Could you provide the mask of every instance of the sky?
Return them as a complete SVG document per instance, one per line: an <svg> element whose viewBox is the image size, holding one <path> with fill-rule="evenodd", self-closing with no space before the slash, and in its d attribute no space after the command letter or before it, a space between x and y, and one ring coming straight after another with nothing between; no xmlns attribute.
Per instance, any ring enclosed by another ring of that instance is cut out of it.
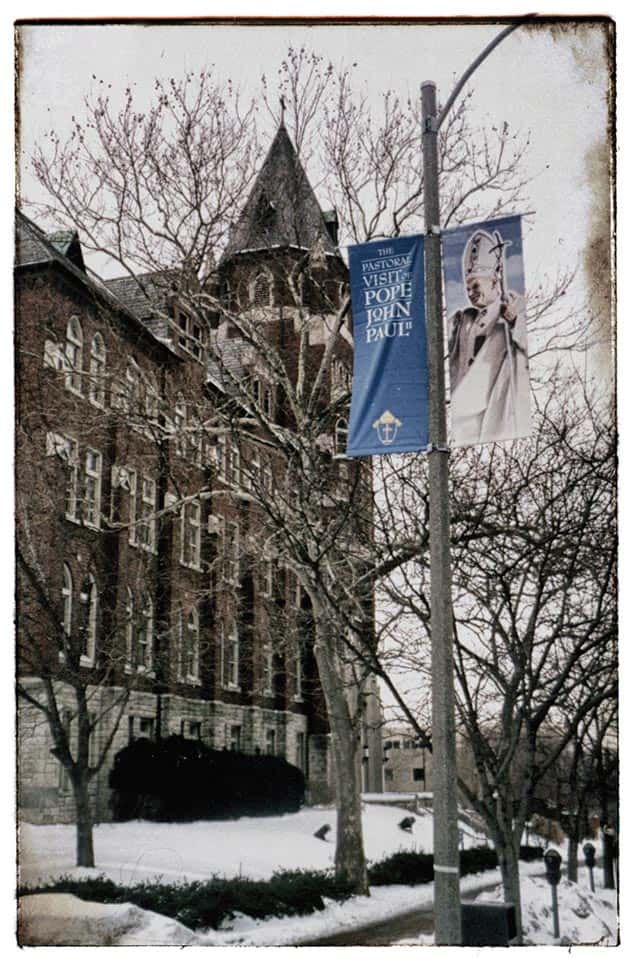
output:
<svg viewBox="0 0 640 960"><path fill-rule="evenodd" d="M24 196L35 198L37 192L28 172L28 158L45 129L69 130L72 115L82 115L84 94L94 92L100 79L112 83L112 98L133 82L144 104L155 78L173 76L214 64L214 73L240 84L247 96L259 95L261 74L274 75L289 46L307 46L338 65L358 64L355 74L373 105L387 88L417 96L423 80L436 81L441 99L448 95L456 78L503 26L494 24L392 25L237 26L192 24L175 26L145 25L34 25L20 28L22 47L19 90L22 184ZM596 197L589 181L589 157L606 130L608 73L604 52L602 28L592 26L554 36L546 29L536 34L519 29L491 54L469 83L474 90L474 113L478 120L498 125L507 120L512 130L531 131L532 144L526 171L532 179L525 231L525 270L531 286L558 267L578 264L593 227Z"/></svg>

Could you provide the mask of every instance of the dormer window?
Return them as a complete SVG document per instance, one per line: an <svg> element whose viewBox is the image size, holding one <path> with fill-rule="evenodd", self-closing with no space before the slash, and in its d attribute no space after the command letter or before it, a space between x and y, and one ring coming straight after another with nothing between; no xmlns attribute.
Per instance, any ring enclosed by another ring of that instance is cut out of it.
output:
<svg viewBox="0 0 640 960"><path fill-rule="evenodd" d="M177 311L176 320L179 331L178 344L181 348L189 353L198 360L202 361L204 352L203 337L203 329L201 324L195 320L184 311Z"/></svg>
<svg viewBox="0 0 640 960"><path fill-rule="evenodd" d="M276 209L274 205L262 191L258 199L256 207L256 219L259 225L265 230L269 228L273 223L275 215Z"/></svg>

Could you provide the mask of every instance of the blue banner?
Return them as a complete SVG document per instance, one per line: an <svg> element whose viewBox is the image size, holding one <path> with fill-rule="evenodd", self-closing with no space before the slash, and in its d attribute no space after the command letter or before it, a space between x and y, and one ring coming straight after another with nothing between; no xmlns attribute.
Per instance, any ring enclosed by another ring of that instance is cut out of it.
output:
<svg viewBox="0 0 640 960"><path fill-rule="evenodd" d="M354 368L347 451L348 457L421 451L428 445L427 356L424 292L424 237L419 235L349 246L349 263L354 345Z"/></svg>

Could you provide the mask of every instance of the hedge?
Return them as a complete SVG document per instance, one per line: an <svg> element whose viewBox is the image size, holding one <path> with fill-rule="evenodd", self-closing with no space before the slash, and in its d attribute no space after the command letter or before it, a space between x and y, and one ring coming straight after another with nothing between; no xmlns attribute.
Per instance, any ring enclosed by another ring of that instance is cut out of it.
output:
<svg viewBox="0 0 640 960"><path fill-rule="evenodd" d="M304 802L305 784L303 773L282 758L270 755L248 755L233 751L213 750L198 741L173 736L157 741L145 739L135 740L116 755L109 777L109 785L112 789L111 803L114 820L145 819L159 821L179 821L215 819L288 813L298 811Z"/></svg>
<svg viewBox="0 0 640 960"><path fill-rule="evenodd" d="M243 878L227 879L213 876L207 881L175 884L143 883L131 886L121 886L104 877L81 879L66 877L33 887L24 887L18 890L19 896L35 893L72 893L81 899L103 903L133 903L143 908L173 918L191 929L218 928L237 912L261 919L271 916L305 915L324 908L324 898L341 902L353 894L353 886L337 878L329 871L293 870L274 873L269 881L255 881ZM415 884L431 882L433 878L433 854L401 852L369 866L370 885ZM495 868L498 862L494 851L487 847L460 851L461 875ZM540 859L544 853L541 847L522 847L520 853L522 860Z"/></svg>

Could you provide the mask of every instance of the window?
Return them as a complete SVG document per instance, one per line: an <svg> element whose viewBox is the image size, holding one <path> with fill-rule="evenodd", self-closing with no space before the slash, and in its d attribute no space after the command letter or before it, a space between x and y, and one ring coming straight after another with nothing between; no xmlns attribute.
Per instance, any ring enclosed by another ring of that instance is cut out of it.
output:
<svg viewBox="0 0 640 960"><path fill-rule="evenodd" d="M144 393L141 370L135 360L129 359L126 369L125 408L133 417L138 419L136 426L139 428L142 424L145 412L143 403Z"/></svg>
<svg viewBox="0 0 640 960"><path fill-rule="evenodd" d="M233 622L228 629L223 634L221 644L221 673L223 685L227 687L238 688L239 684L239 641L236 622Z"/></svg>
<svg viewBox="0 0 640 960"><path fill-rule="evenodd" d="M182 720L181 723L181 734L184 738L188 739L201 740L202 725L200 721Z"/></svg>
<svg viewBox="0 0 640 960"><path fill-rule="evenodd" d="M142 717L130 715L128 719L129 723L129 742L137 738L152 739L154 734L154 718L150 717Z"/></svg>
<svg viewBox="0 0 640 960"><path fill-rule="evenodd" d="M295 765L306 774L307 768L306 736L304 732L300 731L296 733L296 754Z"/></svg>
<svg viewBox="0 0 640 960"><path fill-rule="evenodd" d="M346 366L342 360L334 357L331 362L331 383L330 387L332 400L342 396L350 391L351 385L350 376Z"/></svg>
<svg viewBox="0 0 640 960"><path fill-rule="evenodd" d="M269 642L264 644L263 650L264 662L264 683L263 692L270 697L274 694L274 656L272 644Z"/></svg>
<svg viewBox="0 0 640 960"><path fill-rule="evenodd" d="M181 560L184 565L196 570L200 570L201 518L201 506L199 501L193 501L182 504L182 556Z"/></svg>
<svg viewBox="0 0 640 960"><path fill-rule="evenodd" d="M179 330L178 345L200 361L203 355L203 330L201 324L195 319L191 317L185 312L179 311L177 314L177 325Z"/></svg>
<svg viewBox="0 0 640 960"><path fill-rule="evenodd" d="M264 558L259 561L260 565L259 576L259 591L263 596L268 598L272 596L273 592L273 560L270 558Z"/></svg>
<svg viewBox="0 0 640 960"><path fill-rule="evenodd" d="M66 369L65 384L67 388L78 395L82 395L83 329L77 316L72 316L67 324L65 349Z"/></svg>
<svg viewBox="0 0 640 960"><path fill-rule="evenodd" d="M128 586L126 592L125 617L125 671L130 672L133 662L133 645L134 623L134 615L133 596L130 588Z"/></svg>
<svg viewBox="0 0 640 960"><path fill-rule="evenodd" d="M273 470L270 461L266 460L263 467L263 473L262 480L264 492L269 494L273 494Z"/></svg>
<svg viewBox="0 0 640 960"><path fill-rule="evenodd" d="M229 458L228 471L228 478L231 483L239 486L241 481L240 456L240 452L237 444L231 443L229 446L228 454Z"/></svg>
<svg viewBox="0 0 640 960"><path fill-rule="evenodd" d="M257 307L267 306L271 305L271 278L265 271L257 275L254 281L253 286L252 297L253 305Z"/></svg>
<svg viewBox="0 0 640 960"><path fill-rule="evenodd" d="M183 397L179 396L175 406L174 421L174 432L176 448L176 452L181 456L186 456L187 445L186 442L186 424L187 420L186 411L186 407Z"/></svg>
<svg viewBox="0 0 640 960"><path fill-rule="evenodd" d="M147 477L142 478L140 519L138 525L138 543L141 548L151 552L155 552L156 540L156 481Z"/></svg>
<svg viewBox="0 0 640 960"><path fill-rule="evenodd" d="M273 389L271 385L265 383L263 390L263 406L265 414L268 419L272 418L274 410L273 395Z"/></svg>
<svg viewBox="0 0 640 960"><path fill-rule="evenodd" d="M275 755L276 751L276 732L274 728L270 728L266 730L265 745L265 752L268 754Z"/></svg>
<svg viewBox="0 0 640 960"><path fill-rule="evenodd" d="M293 609L294 617L297 617L299 609L301 608L302 602L302 593L300 581L294 572L291 569L288 574L288 592L289 596L288 601L291 608Z"/></svg>
<svg viewBox="0 0 640 960"><path fill-rule="evenodd" d="M61 371L65 369L66 361L62 346L54 340L46 339L44 345L44 352L43 363L45 367L50 367L57 371Z"/></svg>
<svg viewBox="0 0 640 960"><path fill-rule="evenodd" d="M184 634L181 638L182 644L180 654L180 664L182 679L190 681L197 681L199 677L199 615L196 610L192 610L187 617L186 628Z"/></svg>
<svg viewBox="0 0 640 960"><path fill-rule="evenodd" d="M138 672L147 672L151 671L153 663L153 605L151 599L147 596L144 603L141 614L136 625L136 662Z"/></svg>
<svg viewBox="0 0 640 960"><path fill-rule="evenodd" d="M191 452L191 458L193 463L197 466L201 466L202 462L202 449L203 443L202 432L197 419L192 416L190 423L188 434L188 439Z"/></svg>
<svg viewBox="0 0 640 960"><path fill-rule="evenodd" d="M93 450L87 450L85 462L83 517L85 525L98 529L100 525L101 493L101 475L102 459L101 454Z"/></svg>
<svg viewBox="0 0 640 960"><path fill-rule="evenodd" d="M228 749L235 751L240 751L241 745L242 728L240 724L227 725L226 731L227 737L226 735Z"/></svg>
<svg viewBox="0 0 640 960"><path fill-rule="evenodd" d="M80 594L81 612L81 624L84 640L81 656L81 664L86 666L93 665L95 659L98 603L98 594L95 580L90 573L84 580Z"/></svg>
<svg viewBox="0 0 640 960"><path fill-rule="evenodd" d="M96 333L91 342L90 353L90 366L89 399L92 404L99 407L104 407L105 403L106 387L106 351L104 341L100 333Z"/></svg>
<svg viewBox="0 0 640 960"><path fill-rule="evenodd" d="M158 391L156 382L152 375L147 374L144 389L144 402L145 414L148 421L155 423L158 417Z"/></svg>
<svg viewBox="0 0 640 960"><path fill-rule="evenodd" d="M137 515L136 506L137 484L137 475L135 470L129 468L128 472L129 492L129 543L134 547L137 542L137 532L136 523Z"/></svg>
<svg viewBox="0 0 640 960"><path fill-rule="evenodd" d="M65 517L77 523L78 489L78 445L76 441L68 437L61 437L61 446L58 452L66 466L67 470L67 481L65 491Z"/></svg>
<svg viewBox="0 0 640 960"><path fill-rule="evenodd" d="M111 405L112 409L126 412L128 408L127 389L127 385L119 378L117 379L113 378L111 386Z"/></svg>
<svg viewBox="0 0 640 960"><path fill-rule="evenodd" d="M424 781L424 767L417 767L413 769L413 781L415 782L420 781Z"/></svg>
<svg viewBox="0 0 640 960"><path fill-rule="evenodd" d="M347 422L344 418L340 418L336 421L335 428L335 454L338 456L342 456L346 455L347 446L348 430Z"/></svg>
<svg viewBox="0 0 640 960"><path fill-rule="evenodd" d="M224 446L222 442L214 442L208 446L208 453L211 463L213 472L222 479L224 479L223 469L224 459Z"/></svg>
<svg viewBox="0 0 640 960"><path fill-rule="evenodd" d="M225 525L224 560L224 573L225 579L231 583L236 584L239 582L240 574L240 532L238 523L229 520Z"/></svg>
<svg viewBox="0 0 640 960"><path fill-rule="evenodd" d="M73 592L73 584L71 572L66 562L63 566L62 600L63 609L62 627L66 638L69 638L71 633Z"/></svg>

